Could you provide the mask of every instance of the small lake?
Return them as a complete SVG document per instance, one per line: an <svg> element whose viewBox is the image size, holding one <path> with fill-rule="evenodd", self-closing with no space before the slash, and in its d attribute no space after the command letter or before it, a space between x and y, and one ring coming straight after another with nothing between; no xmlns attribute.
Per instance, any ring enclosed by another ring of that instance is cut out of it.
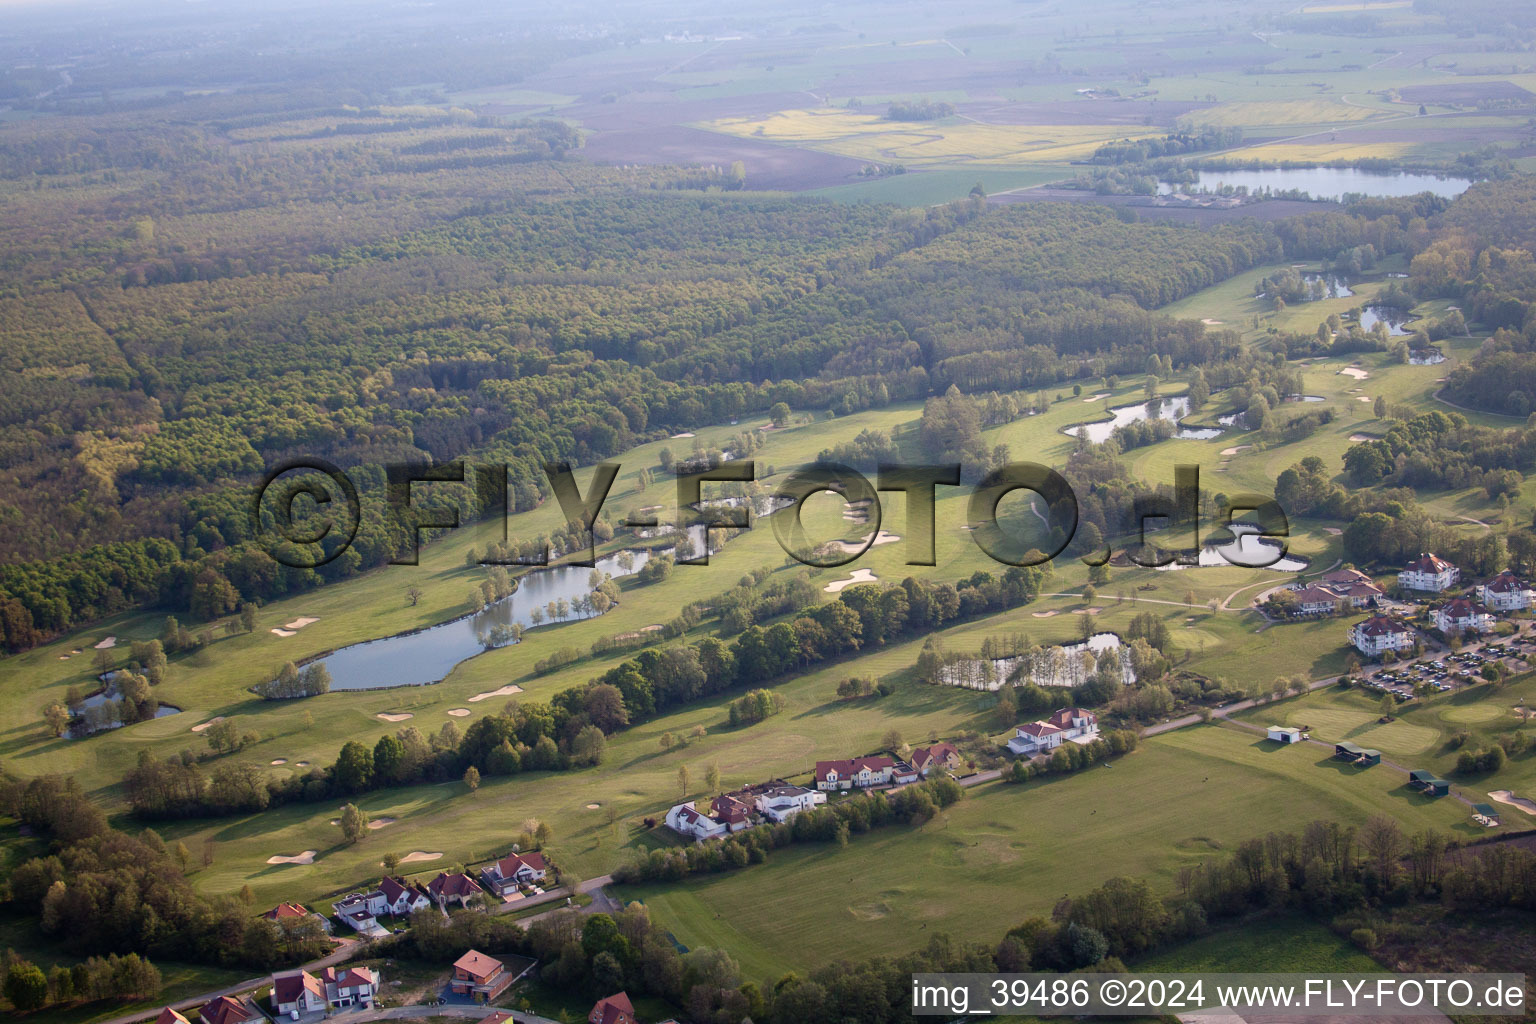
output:
<svg viewBox="0 0 1536 1024"><path fill-rule="evenodd" d="M1307 273L1302 275L1303 279L1309 286L1315 282L1320 285L1323 291L1322 298L1333 299L1351 297L1355 294L1344 277L1334 274Z"/></svg>
<svg viewBox="0 0 1536 1024"><path fill-rule="evenodd" d="M83 738L108 730L120 728L127 724L121 721L112 707L121 699L115 684L116 670L101 679L108 684L101 690L84 698L77 706L77 713L72 717L70 727L64 734L66 738ZM163 703L158 705L154 717L158 719L181 713L182 708Z"/></svg>
<svg viewBox="0 0 1536 1024"><path fill-rule="evenodd" d="M1110 410L1111 419L1093 423L1080 423L1064 428L1062 432L1076 438L1081 431L1085 431L1089 440L1097 444L1108 440L1116 428L1151 419L1165 419L1177 422L1189 413L1189 400L1184 395L1131 405L1115 407ZM1174 435L1181 438L1200 439L1216 436L1221 431L1210 429L1179 431Z"/></svg>
<svg viewBox="0 0 1536 1024"><path fill-rule="evenodd" d="M1359 323L1362 330L1370 332L1377 323L1384 324L1389 335L1396 337L1407 336L1413 333L1411 326L1416 319L1408 311L1392 307L1376 305L1363 307L1360 312Z"/></svg>
<svg viewBox="0 0 1536 1024"><path fill-rule="evenodd" d="M1214 192L1225 186L1244 188L1251 194L1266 191L1303 191L1314 199L1341 201L1346 194L1360 194L1375 197L1402 197L1427 192L1449 199L1460 195L1473 183L1468 179L1419 173L1395 172L1384 173L1353 168L1315 167L1311 168L1231 169L1199 171L1192 191L1208 190ZM1159 191L1166 194L1175 191L1174 185L1159 182Z"/></svg>
<svg viewBox="0 0 1536 1024"><path fill-rule="evenodd" d="M1233 540L1221 545L1207 543L1200 551L1198 567L1222 567L1261 568L1274 571L1298 572L1308 568L1308 561L1286 554L1275 561L1275 556L1282 546L1280 542L1270 538L1255 536L1258 528L1252 524L1234 523L1228 528L1235 536ZM1161 571L1178 570L1193 567L1181 565L1176 561L1157 568Z"/></svg>
<svg viewBox="0 0 1536 1024"><path fill-rule="evenodd" d="M411 633L350 645L316 661L329 669L332 690L362 690L435 683L444 679L457 664L486 650L479 637L498 627L520 626L526 629L534 624L532 612L537 608L543 622L564 622L593 617L570 608L573 602L590 591L591 567L559 566L533 570L520 577L517 592L487 606L483 611ZM638 572L651 557L647 550L628 551L632 564L624 570L618 554L596 560L596 569L617 579ZM569 606L565 618L549 619L547 605L563 601Z"/></svg>

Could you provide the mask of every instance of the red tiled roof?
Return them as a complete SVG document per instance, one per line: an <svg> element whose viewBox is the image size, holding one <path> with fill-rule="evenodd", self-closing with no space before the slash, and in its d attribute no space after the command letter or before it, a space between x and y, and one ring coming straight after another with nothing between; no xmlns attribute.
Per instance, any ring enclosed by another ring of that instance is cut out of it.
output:
<svg viewBox="0 0 1536 1024"><path fill-rule="evenodd" d="M257 1015L242 1003L228 996L220 996L203 1005L198 1012L204 1024L241 1024L241 1022L254 1019Z"/></svg>
<svg viewBox="0 0 1536 1024"><path fill-rule="evenodd" d="M188 1019L176 1010L170 1007L165 1007L160 1012L156 1020L156 1024L189 1024Z"/></svg>
<svg viewBox="0 0 1536 1024"><path fill-rule="evenodd" d="M477 979L488 979L504 969L504 964L500 960L474 950L470 950L453 963L454 970L462 970Z"/></svg>
<svg viewBox="0 0 1536 1024"><path fill-rule="evenodd" d="M327 967L321 972L321 978L326 982L341 987L374 986L377 982L377 978L373 971L367 968L346 968L338 972L335 968Z"/></svg>
<svg viewBox="0 0 1536 1024"><path fill-rule="evenodd" d="M953 744L946 742L940 742L929 747L913 749L911 761L914 767L921 769L931 761L945 761L952 755L958 756L958 750Z"/></svg>
<svg viewBox="0 0 1536 1024"><path fill-rule="evenodd" d="M1440 607L1438 611L1442 614L1453 619L1464 619L1478 615L1487 614L1486 608L1466 598L1462 597L1453 599Z"/></svg>
<svg viewBox="0 0 1536 1024"><path fill-rule="evenodd" d="M1407 625L1388 616L1382 615L1375 615L1355 627L1362 635L1375 637L1395 633L1399 633L1409 631Z"/></svg>
<svg viewBox="0 0 1536 1024"><path fill-rule="evenodd" d="M877 773L893 767L895 762L892 758L883 756L872 756L844 760L820 761L816 763L816 777L824 779L830 771L835 771L841 777L850 777L867 768L872 772Z"/></svg>
<svg viewBox="0 0 1536 1024"><path fill-rule="evenodd" d="M636 1024L632 1003L624 991L603 999L594 1004L588 1018L589 1024Z"/></svg>
<svg viewBox="0 0 1536 1024"><path fill-rule="evenodd" d="M462 872L449 873L441 872L428 886L429 893L434 896L444 896L459 897L480 894L485 891L472 879Z"/></svg>
<svg viewBox="0 0 1536 1024"><path fill-rule="evenodd" d="M307 916L309 912L304 906L289 902L284 902L265 913L264 917L271 920L280 920L286 918L295 918Z"/></svg>
<svg viewBox="0 0 1536 1024"><path fill-rule="evenodd" d="M514 1019L511 1011L501 1010L496 1010L487 1016L476 1022L476 1024L506 1024Z"/></svg>
<svg viewBox="0 0 1536 1024"><path fill-rule="evenodd" d="M1509 570L1505 570L1483 585L1487 590L1497 593L1505 593L1516 592L1526 589L1525 584Z"/></svg>
<svg viewBox="0 0 1536 1024"><path fill-rule="evenodd" d="M1436 575L1454 567L1450 564L1433 553L1422 553L1418 559L1408 564L1407 570Z"/></svg>
<svg viewBox="0 0 1536 1024"><path fill-rule="evenodd" d="M1085 709L1074 707L1056 709L1047 721L1050 725L1054 725L1063 730L1070 727L1075 718L1084 718L1091 722L1096 721L1096 717L1092 712Z"/></svg>
<svg viewBox="0 0 1536 1024"><path fill-rule="evenodd" d="M296 973L275 977L273 981L272 1001L278 1004L296 1002L303 991L307 990L322 1002L326 999L324 989L316 978L304 970Z"/></svg>
<svg viewBox="0 0 1536 1024"><path fill-rule="evenodd" d="M1337 584L1372 583L1369 576L1357 569L1341 569L1323 575L1320 579L1324 583Z"/></svg>
<svg viewBox="0 0 1536 1024"><path fill-rule="evenodd" d="M1061 732L1059 728L1047 722L1038 721L1025 724L1017 727L1017 733L1030 736L1041 737Z"/></svg>

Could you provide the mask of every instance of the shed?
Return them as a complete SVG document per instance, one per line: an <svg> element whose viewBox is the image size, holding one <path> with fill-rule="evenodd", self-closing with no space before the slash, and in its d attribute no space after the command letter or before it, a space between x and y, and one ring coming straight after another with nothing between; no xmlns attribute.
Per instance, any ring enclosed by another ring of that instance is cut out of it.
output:
<svg viewBox="0 0 1536 1024"><path fill-rule="evenodd" d="M1336 744L1335 757L1365 766L1372 766L1378 764L1381 758L1380 752L1374 749L1364 748L1350 742L1346 741Z"/></svg>
<svg viewBox="0 0 1536 1024"><path fill-rule="evenodd" d="M1497 825L1500 821L1500 817L1498 812L1492 805L1485 803L1478 803L1472 805L1473 816L1485 818Z"/></svg>
<svg viewBox="0 0 1536 1024"><path fill-rule="evenodd" d="M1267 730L1267 739L1273 741L1286 744L1299 743L1302 737L1301 730L1295 727L1269 726Z"/></svg>

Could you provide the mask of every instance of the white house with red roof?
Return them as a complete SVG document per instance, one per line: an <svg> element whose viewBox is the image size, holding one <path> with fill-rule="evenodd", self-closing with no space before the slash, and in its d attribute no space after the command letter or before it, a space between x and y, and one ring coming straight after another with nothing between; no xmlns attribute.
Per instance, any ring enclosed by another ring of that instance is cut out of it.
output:
<svg viewBox="0 0 1536 1024"><path fill-rule="evenodd" d="M1049 751L1060 745L1066 737L1062 729L1045 721L1036 721L1016 727L1015 736L1007 742L1008 749L1017 756L1032 757Z"/></svg>
<svg viewBox="0 0 1536 1024"><path fill-rule="evenodd" d="M1097 715L1087 709L1072 707L1057 709L1045 722L1061 730L1063 739L1086 744L1098 736L1099 728Z"/></svg>
<svg viewBox="0 0 1536 1024"><path fill-rule="evenodd" d="M275 1014L279 1016L296 1014L300 1016L325 1010L327 1005L325 986L314 976L302 970L273 975L272 979L271 1000Z"/></svg>
<svg viewBox="0 0 1536 1024"><path fill-rule="evenodd" d="M354 1006L370 1007L376 998L381 978L377 970L365 967L343 966L325 968L320 974L318 979L324 987L327 1001L336 1009Z"/></svg>
<svg viewBox="0 0 1536 1024"><path fill-rule="evenodd" d="M161 1010L156 1019L155 1024L190 1024L189 1019L172 1007L167 1006Z"/></svg>
<svg viewBox="0 0 1536 1024"><path fill-rule="evenodd" d="M1405 589L1439 593L1447 589L1458 581L1461 571L1455 566L1432 553L1421 553L1418 559L1408 564L1398 575L1398 582Z"/></svg>
<svg viewBox="0 0 1536 1024"><path fill-rule="evenodd" d="M377 916L385 912L387 905L383 893L377 890L367 893L352 893L332 905L335 913L356 932L373 937L383 937L388 931L377 923Z"/></svg>
<svg viewBox="0 0 1536 1024"><path fill-rule="evenodd" d="M309 915L310 911L302 905L290 902L283 902L261 915L266 919L281 923L285 920L299 919Z"/></svg>
<svg viewBox="0 0 1536 1024"><path fill-rule="evenodd" d="M824 791L845 790L883 785L891 781L896 765L895 759L885 756L871 756L845 760L823 761L817 762L814 775L817 788Z"/></svg>
<svg viewBox="0 0 1536 1024"><path fill-rule="evenodd" d="M220 996L204 1004L198 1012L203 1024L244 1024L250 1020L264 1019L259 1012L239 999L228 996Z"/></svg>
<svg viewBox="0 0 1536 1024"><path fill-rule="evenodd" d="M1493 611L1511 611L1527 609L1536 603L1536 592L1531 589L1527 583L1507 569L1479 586L1473 591L1477 599Z"/></svg>
<svg viewBox="0 0 1536 1024"><path fill-rule="evenodd" d="M384 912L396 916L402 916L432 906L432 898L426 888L417 883L409 883L402 878L386 876L381 881L378 891L384 899Z"/></svg>
<svg viewBox="0 0 1536 1024"><path fill-rule="evenodd" d="M1495 617L1481 604L1463 597L1453 599L1434 609L1431 613L1432 620L1437 628L1448 635L1459 634L1469 631L1480 633L1492 629L1495 623Z"/></svg>
<svg viewBox="0 0 1536 1024"><path fill-rule="evenodd" d="M511 853L481 869L480 878L484 887L502 897L522 887L543 881L547 874L548 866L542 854L537 852Z"/></svg>
<svg viewBox="0 0 1536 1024"><path fill-rule="evenodd" d="M665 819L666 825L680 834L701 842L710 839L718 839L751 827L752 807L733 795L725 795L712 798L707 811L700 810L693 800L671 807Z"/></svg>
<svg viewBox="0 0 1536 1024"><path fill-rule="evenodd" d="M1414 641L1414 630L1400 619L1386 615L1375 615L1351 627L1347 634L1350 642L1365 655L1375 657L1389 650L1394 652L1412 648Z"/></svg>

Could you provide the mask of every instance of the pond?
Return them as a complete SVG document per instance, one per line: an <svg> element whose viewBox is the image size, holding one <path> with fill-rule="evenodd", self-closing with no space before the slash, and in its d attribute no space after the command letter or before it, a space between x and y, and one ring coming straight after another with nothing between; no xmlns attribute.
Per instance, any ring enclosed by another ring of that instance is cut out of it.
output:
<svg viewBox="0 0 1536 1024"><path fill-rule="evenodd" d="M1270 538L1255 536L1259 527L1249 523L1233 523L1229 528L1235 539L1223 544L1206 543L1200 551L1198 567L1244 567L1286 572L1298 572L1307 568L1309 564L1306 560L1287 554L1274 561L1275 555L1282 547L1280 542ZM1157 568L1162 571L1190 568L1175 561Z"/></svg>
<svg viewBox="0 0 1536 1024"><path fill-rule="evenodd" d="M1321 297L1331 299L1350 297L1355 294L1344 277L1334 274L1307 273L1302 275L1304 281L1310 285L1315 282L1321 285L1323 293Z"/></svg>
<svg viewBox="0 0 1536 1024"><path fill-rule="evenodd" d="M101 677L106 684L102 689L82 699L72 710L73 714L69 728L64 735L68 738L83 738L103 731L120 728L124 725L115 706L121 698L115 684L116 670L108 675ZM180 713L182 708L163 703L158 705L154 718L163 718Z"/></svg>
<svg viewBox="0 0 1536 1024"><path fill-rule="evenodd" d="M1230 169L1197 171L1197 182L1189 187L1190 191L1218 191L1224 186L1244 188L1250 193L1269 191L1302 191L1314 199L1341 201L1346 194L1358 194L1376 197L1401 197L1427 192L1446 198L1453 198L1464 192L1473 183L1468 179L1407 172L1380 172L1351 168L1314 167L1310 168ZM1167 183L1159 183L1159 192L1172 193L1176 187Z"/></svg>
<svg viewBox="0 0 1536 1024"><path fill-rule="evenodd" d="M1369 333L1378 322L1385 325L1389 336L1406 336L1412 333L1411 325L1416 319L1407 311L1393 307L1374 305L1361 308L1359 321L1361 329Z"/></svg>
<svg viewBox="0 0 1536 1024"><path fill-rule="evenodd" d="M544 621L573 621L593 616L570 609L564 619L548 620L547 605L564 601L568 605L590 592L591 567L559 566L530 571L520 577L517 592L486 607L483 611L414 632L351 645L317 660L329 670L332 690L365 690L441 682L457 664L486 650L480 638L497 627L532 627L535 608ZM625 570L618 554L598 559L595 568L617 579L638 572L651 557L647 550L628 551L632 564Z"/></svg>
<svg viewBox="0 0 1536 1024"><path fill-rule="evenodd" d="M1152 419L1167 419L1176 422L1189 413L1189 401L1187 397L1179 396L1139 404L1115 407L1110 410L1112 419L1094 423L1080 423L1064 428L1062 432L1070 436L1077 437L1081 431L1085 431L1089 440L1097 444L1109 439L1115 429L1132 423ZM1180 430L1174 435L1181 438L1200 439L1216 436L1220 431L1192 428L1188 431Z"/></svg>

